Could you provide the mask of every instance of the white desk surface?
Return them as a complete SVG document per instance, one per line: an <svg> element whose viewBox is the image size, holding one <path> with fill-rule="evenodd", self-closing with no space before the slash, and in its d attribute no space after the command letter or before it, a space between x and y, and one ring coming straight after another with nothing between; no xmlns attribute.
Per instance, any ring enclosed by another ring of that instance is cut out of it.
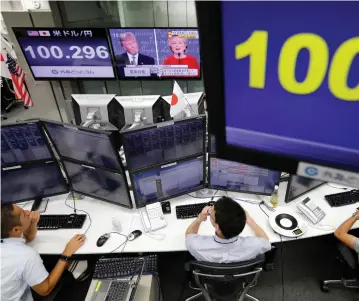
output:
<svg viewBox="0 0 359 301"><path fill-rule="evenodd" d="M211 199L197 199L186 195L170 200L172 213L166 216L168 226L153 233L164 234L161 240L156 240L144 233L140 218L140 213L135 209L127 209L109 203L86 197L85 199L76 201L76 208L86 210L91 216L92 223L86 235L87 239L84 245L75 254L100 254L109 253L121 244L126 239L116 234L111 234L111 238L101 247L96 246L97 239L105 233L115 231L112 224L112 217L118 217L121 221L122 229L121 233L126 235L135 230L140 229L143 233L137 240L127 242L122 252L130 253L185 251L185 232L187 228L194 219L177 219L175 206L180 205L207 202ZM279 193L279 207L283 206L297 213L296 204L308 196L327 213L326 217L319 224L327 226L322 228L318 225L312 227L307 219L308 231L298 239L309 238L333 233L338 226L351 215L359 205L356 204L333 208L325 201L324 195L344 191L325 185L321 186L300 197L296 200L288 204L284 203L287 182L280 184ZM61 254L68 242L76 233L84 233L90 224L88 216L82 229L76 230L46 230L38 231L36 238L30 244L41 254ZM273 231L268 222L268 218L256 204L245 203L240 201L240 203L269 236L271 243L276 243L280 241L280 236ZM67 194L50 198L45 214L70 214L74 211L64 205ZM248 199L269 201L270 197L247 194L228 192L228 196ZM206 235L213 235L215 231L208 220L201 225L199 233ZM251 236L255 233L247 225L240 236ZM225 191L219 191L216 195L225 195ZM69 199L67 203L73 207L73 200ZM25 209L31 209L31 203L27 203ZM116 254L122 251L123 246L116 250ZM283 236L283 241L293 240ZM262 206L263 210L270 214L268 209ZM359 228L359 221L354 227ZM341 186L334 184L337 188Z"/></svg>

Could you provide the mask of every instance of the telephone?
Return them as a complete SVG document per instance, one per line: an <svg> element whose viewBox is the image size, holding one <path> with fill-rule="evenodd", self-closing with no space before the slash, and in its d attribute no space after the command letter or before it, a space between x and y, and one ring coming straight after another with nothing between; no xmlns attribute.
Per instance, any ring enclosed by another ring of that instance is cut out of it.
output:
<svg viewBox="0 0 359 301"><path fill-rule="evenodd" d="M162 208L160 202L157 202L153 204L146 205L146 208L141 209L141 218L145 232L153 231L164 227L167 226L167 222L163 213Z"/></svg>
<svg viewBox="0 0 359 301"><path fill-rule="evenodd" d="M312 201L311 201L309 197L308 197L296 206L313 224L316 224L320 222L326 215L326 213Z"/></svg>

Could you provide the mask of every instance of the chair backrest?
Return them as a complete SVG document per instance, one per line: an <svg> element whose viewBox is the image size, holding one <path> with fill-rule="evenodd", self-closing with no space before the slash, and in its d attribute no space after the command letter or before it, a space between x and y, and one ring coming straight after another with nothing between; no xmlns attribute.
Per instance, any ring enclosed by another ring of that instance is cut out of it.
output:
<svg viewBox="0 0 359 301"><path fill-rule="evenodd" d="M237 296L248 290L251 284L253 284L257 279L262 269L265 259L264 253L254 259L236 263L226 263L222 264L198 261L193 261L189 262L190 269L191 269L197 283L202 291L207 291L209 295L213 297L217 300L237 300Z"/></svg>

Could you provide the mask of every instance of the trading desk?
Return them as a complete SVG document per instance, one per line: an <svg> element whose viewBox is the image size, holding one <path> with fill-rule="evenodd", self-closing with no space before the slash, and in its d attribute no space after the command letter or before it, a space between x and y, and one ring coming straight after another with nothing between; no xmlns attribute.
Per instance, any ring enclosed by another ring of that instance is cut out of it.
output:
<svg viewBox="0 0 359 301"><path fill-rule="evenodd" d="M151 233L144 233L139 211L135 209L127 209L108 203L87 197L85 199L76 201L76 208L87 211L91 217L91 225L86 234L87 239L84 245L75 254L102 254L109 253L118 247L125 239L119 235L111 234L111 238L101 247L96 246L97 239L106 232L117 231L113 228L112 221L113 216L120 219L122 227L121 233L126 235L137 229L143 232L142 236L133 241L129 241L115 252L133 253L156 252L186 251L185 234L186 229L194 219L177 220L175 207L178 205L208 202L211 198L199 199L187 195L171 199L171 214L165 215L168 223L167 227ZM306 233L297 239L304 239L333 233L337 227L353 213L359 204L331 208L325 200L323 195L341 192L343 191L324 184L288 204L284 204L284 199L287 183L281 183L279 190L279 206L284 206L297 213L296 204L308 196L326 212L326 216L319 225L313 226L302 216L308 223L308 229ZM68 241L77 233L84 233L90 224L88 216L82 230L45 230L39 231L34 241L30 243L40 254L60 254L64 249ZM268 222L268 218L258 205L240 201L239 202L265 231L269 237L271 243L281 242L280 236L273 231ZM45 214L72 214L74 210L64 205L68 194L50 198ZM247 194L228 192L228 196L254 200L264 200L269 202L270 197ZM213 235L214 230L209 220L202 223L199 233L206 235ZM253 236L254 232L247 225L240 236ZM272 213L262 205L263 210L268 214ZM31 208L31 203L26 203L25 209ZM70 198L66 203L73 206L73 202ZM217 195L225 195L226 192L219 191ZM283 241L294 240L289 238L282 237ZM358 228L359 222L353 227Z"/></svg>

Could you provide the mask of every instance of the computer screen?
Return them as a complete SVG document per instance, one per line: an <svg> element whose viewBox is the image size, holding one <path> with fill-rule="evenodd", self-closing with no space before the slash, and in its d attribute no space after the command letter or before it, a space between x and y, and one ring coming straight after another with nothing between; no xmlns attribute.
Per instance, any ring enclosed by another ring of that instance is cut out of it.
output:
<svg viewBox="0 0 359 301"><path fill-rule="evenodd" d="M123 172L123 170L118 153L114 146L109 133L103 131L95 130L59 123L45 121L44 124L49 136L58 152L61 157L67 158L83 162L83 163L105 168L116 170Z"/></svg>
<svg viewBox="0 0 359 301"><path fill-rule="evenodd" d="M2 168L1 173L1 203L13 203L47 197L67 193L69 189L58 165L53 161L45 163L36 163L22 166Z"/></svg>
<svg viewBox="0 0 359 301"><path fill-rule="evenodd" d="M85 79L94 79L98 78L105 79L114 79L115 76L107 38L106 28L12 28L34 77L36 80L57 79L74 79L78 78Z"/></svg>
<svg viewBox="0 0 359 301"><path fill-rule="evenodd" d="M209 177L209 186L214 189L234 191L250 193L254 193L266 195L270 195L273 191L276 184L278 183L280 176L279 172L241 163L229 161L210 156Z"/></svg>
<svg viewBox="0 0 359 301"><path fill-rule="evenodd" d="M119 173L74 162L63 160L65 169L70 180L70 183L73 191L122 206L132 208L132 204L130 198L128 186L124 175Z"/></svg>
<svg viewBox="0 0 359 301"><path fill-rule="evenodd" d="M205 116L202 116L174 122L173 121L160 123L154 126L131 130L123 132L123 144L126 157L127 165L130 170L135 170L152 166L158 164L163 164L167 162L180 160L180 159L204 153L205 141Z"/></svg>
<svg viewBox="0 0 359 301"><path fill-rule="evenodd" d="M16 124L7 126L3 125L1 128L1 166L20 164L38 160L47 160L52 159L52 155L50 152L49 147L45 135L40 127L38 123L23 123L21 124Z"/></svg>
<svg viewBox="0 0 359 301"><path fill-rule="evenodd" d="M172 163L131 173L136 206L139 208L147 205L148 204L185 194L195 190L203 188L205 184L205 174L204 170L205 166L205 158L202 156Z"/></svg>
<svg viewBox="0 0 359 301"><path fill-rule="evenodd" d="M359 187L359 128L358 123L359 101L359 63L357 47L359 27L358 16L354 13L359 11L359 1L332 1L328 2L312 1L222 1L210 3L197 1L198 22L201 39L201 56L205 74L211 74L204 83L207 97L210 131L216 135L217 141L218 155L227 159L256 165L257 157L261 158L262 166L325 181L335 181L343 185Z"/></svg>
<svg viewBox="0 0 359 301"><path fill-rule="evenodd" d="M208 134L209 140L208 144L209 144L208 150L209 148L209 153L215 154L216 152L216 139L214 135L210 134Z"/></svg>
<svg viewBox="0 0 359 301"><path fill-rule="evenodd" d="M292 175L291 174L288 184L285 198L285 202L287 203L292 201L302 195L324 184L325 184L325 182L311 179L309 178Z"/></svg>
<svg viewBox="0 0 359 301"><path fill-rule="evenodd" d="M135 78L200 78L201 74L200 63L199 36L197 28L116 28L110 28L109 33L116 65L117 72L120 79Z"/></svg>

